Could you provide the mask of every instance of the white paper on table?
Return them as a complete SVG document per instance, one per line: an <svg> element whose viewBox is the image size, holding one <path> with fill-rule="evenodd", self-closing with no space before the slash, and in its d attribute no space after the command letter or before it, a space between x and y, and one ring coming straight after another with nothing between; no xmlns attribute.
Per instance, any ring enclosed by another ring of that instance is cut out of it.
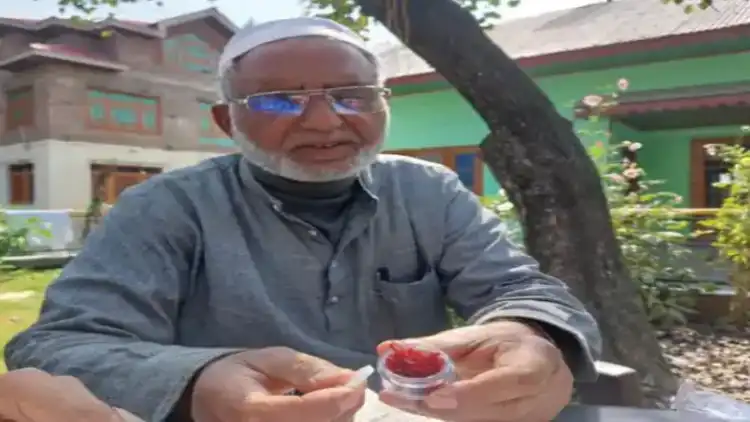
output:
<svg viewBox="0 0 750 422"><path fill-rule="evenodd" d="M376 393L368 389L366 393L365 403L354 419L354 422L441 422L436 419L428 418L423 416L415 415L405 412L382 403L378 398Z"/></svg>

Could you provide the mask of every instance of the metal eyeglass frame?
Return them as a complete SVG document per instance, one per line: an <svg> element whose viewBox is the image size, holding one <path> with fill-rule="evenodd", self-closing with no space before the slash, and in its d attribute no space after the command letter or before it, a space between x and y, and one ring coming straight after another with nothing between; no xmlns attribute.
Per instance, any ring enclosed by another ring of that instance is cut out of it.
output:
<svg viewBox="0 0 750 422"><path fill-rule="evenodd" d="M373 89L375 91L385 99L390 98L392 91L388 88L376 85L356 85L354 86L350 86L327 88L308 90L282 90L262 92L249 95L242 98L235 98L227 100L227 103L241 105L247 108L250 99L262 96L283 94L290 95L306 95L309 97L317 95L323 95L330 106L334 107L335 99L331 97L329 93L331 92L361 88Z"/></svg>

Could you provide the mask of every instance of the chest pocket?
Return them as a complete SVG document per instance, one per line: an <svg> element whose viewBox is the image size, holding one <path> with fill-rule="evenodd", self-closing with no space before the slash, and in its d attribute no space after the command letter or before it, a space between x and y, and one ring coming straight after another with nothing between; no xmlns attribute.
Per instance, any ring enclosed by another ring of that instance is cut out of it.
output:
<svg viewBox="0 0 750 422"><path fill-rule="evenodd" d="M402 338L426 336L434 334L447 328L448 320L444 296L444 292L437 274L434 270L430 270L422 278L415 280L404 280L390 281L376 280L375 291L378 302L378 319L387 333L383 333L390 338Z"/></svg>
<svg viewBox="0 0 750 422"><path fill-rule="evenodd" d="M397 250L383 251L383 255L389 257L379 262L387 265L390 278L386 281L377 276L374 281L375 305L379 340L407 338L431 335L448 328L449 320L445 300L445 290L435 269L435 260L436 251L430 251L425 247L430 240L422 238L408 211L405 216L409 226L408 230L395 230L395 235L403 238L391 239L396 244L405 246Z"/></svg>

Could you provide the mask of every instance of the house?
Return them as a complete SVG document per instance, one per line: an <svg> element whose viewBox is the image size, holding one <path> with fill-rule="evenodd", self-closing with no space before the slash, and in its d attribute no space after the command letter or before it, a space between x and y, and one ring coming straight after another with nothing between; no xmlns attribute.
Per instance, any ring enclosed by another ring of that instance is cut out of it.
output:
<svg viewBox="0 0 750 422"><path fill-rule="evenodd" d="M85 209L92 199L93 190L99 186L102 199L112 203L123 189L154 174L195 163L202 159L233 150L232 142L214 125L209 113L210 106L216 99L215 62L222 47L237 29L226 16L212 8L152 23L108 19L95 22L53 18L35 21L0 18L0 134L0 204L39 209Z"/></svg>
<svg viewBox="0 0 750 422"><path fill-rule="evenodd" d="M102 198L112 203L122 189L157 173L190 164L212 155L233 151L233 145L213 124L207 112L215 98L213 68L217 53L236 27L214 8L149 24L111 19L98 22L79 22L53 18L38 21L0 20L0 83L4 92L0 105L4 118L0 118L0 203L37 208L85 208L91 200L94 186L102 186ZM723 166L703 153L705 143L738 139L741 126L750 122L750 1L724 0L711 9L686 15L681 8L652 0L615 0L498 24L487 33L541 86L561 114L573 120L583 143L630 140L644 144L637 159L652 178L667 180L663 188L683 196L690 207L716 207L722 196L710 185L724 173ZM391 132L385 149L443 163L455 169L466 184L479 195L495 195L499 186L479 159L476 146L488 131L482 121L456 92L419 58L401 45L380 53L393 92ZM618 103L596 121L587 119L583 98L592 94L606 95L615 91L616 82L624 77L630 88L616 99Z"/></svg>
<svg viewBox="0 0 750 422"><path fill-rule="evenodd" d="M750 124L750 2L743 0L726 0L716 3L715 8L686 14L682 8L655 0L615 0L498 24L487 34L525 70L544 91L562 115L573 120L585 146L607 140L609 132L613 142L631 140L643 144L637 159L650 178L666 180L662 189L677 193L685 199L685 205L696 208L718 207L722 195L711 185L724 171L723 166L705 155L703 145L710 142L725 142L738 139L742 125ZM476 155L476 146L487 133L486 126L461 97L425 63L405 48L398 46L381 55L393 90L391 134L387 143L387 150L441 162L455 169L467 185L480 195L495 195L499 186ZM623 77L630 86L596 122L587 120L580 100L591 94L607 95L616 91L616 84Z"/></svg>

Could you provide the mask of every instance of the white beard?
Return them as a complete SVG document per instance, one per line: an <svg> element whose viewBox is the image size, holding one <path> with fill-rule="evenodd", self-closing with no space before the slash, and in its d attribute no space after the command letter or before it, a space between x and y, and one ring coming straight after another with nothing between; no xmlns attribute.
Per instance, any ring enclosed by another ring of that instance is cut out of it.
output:
<svg viewBox="0 0 750 422"><path fill-rule="evenodd" d="M389 115L386 116L386 126L382 136L372 148L361 151L348 168L344 169L334 169L312 168L302 165L279 153L271 153L260 148L257 143L250 139L236 127L232 107L230 107L230 115L232 123L232 137L234 141L240 148L245 158L252 164L272 174L291 180L303 182L327 182L341 180L353 177L375 162L383 147L389 124Z"/></svg>

